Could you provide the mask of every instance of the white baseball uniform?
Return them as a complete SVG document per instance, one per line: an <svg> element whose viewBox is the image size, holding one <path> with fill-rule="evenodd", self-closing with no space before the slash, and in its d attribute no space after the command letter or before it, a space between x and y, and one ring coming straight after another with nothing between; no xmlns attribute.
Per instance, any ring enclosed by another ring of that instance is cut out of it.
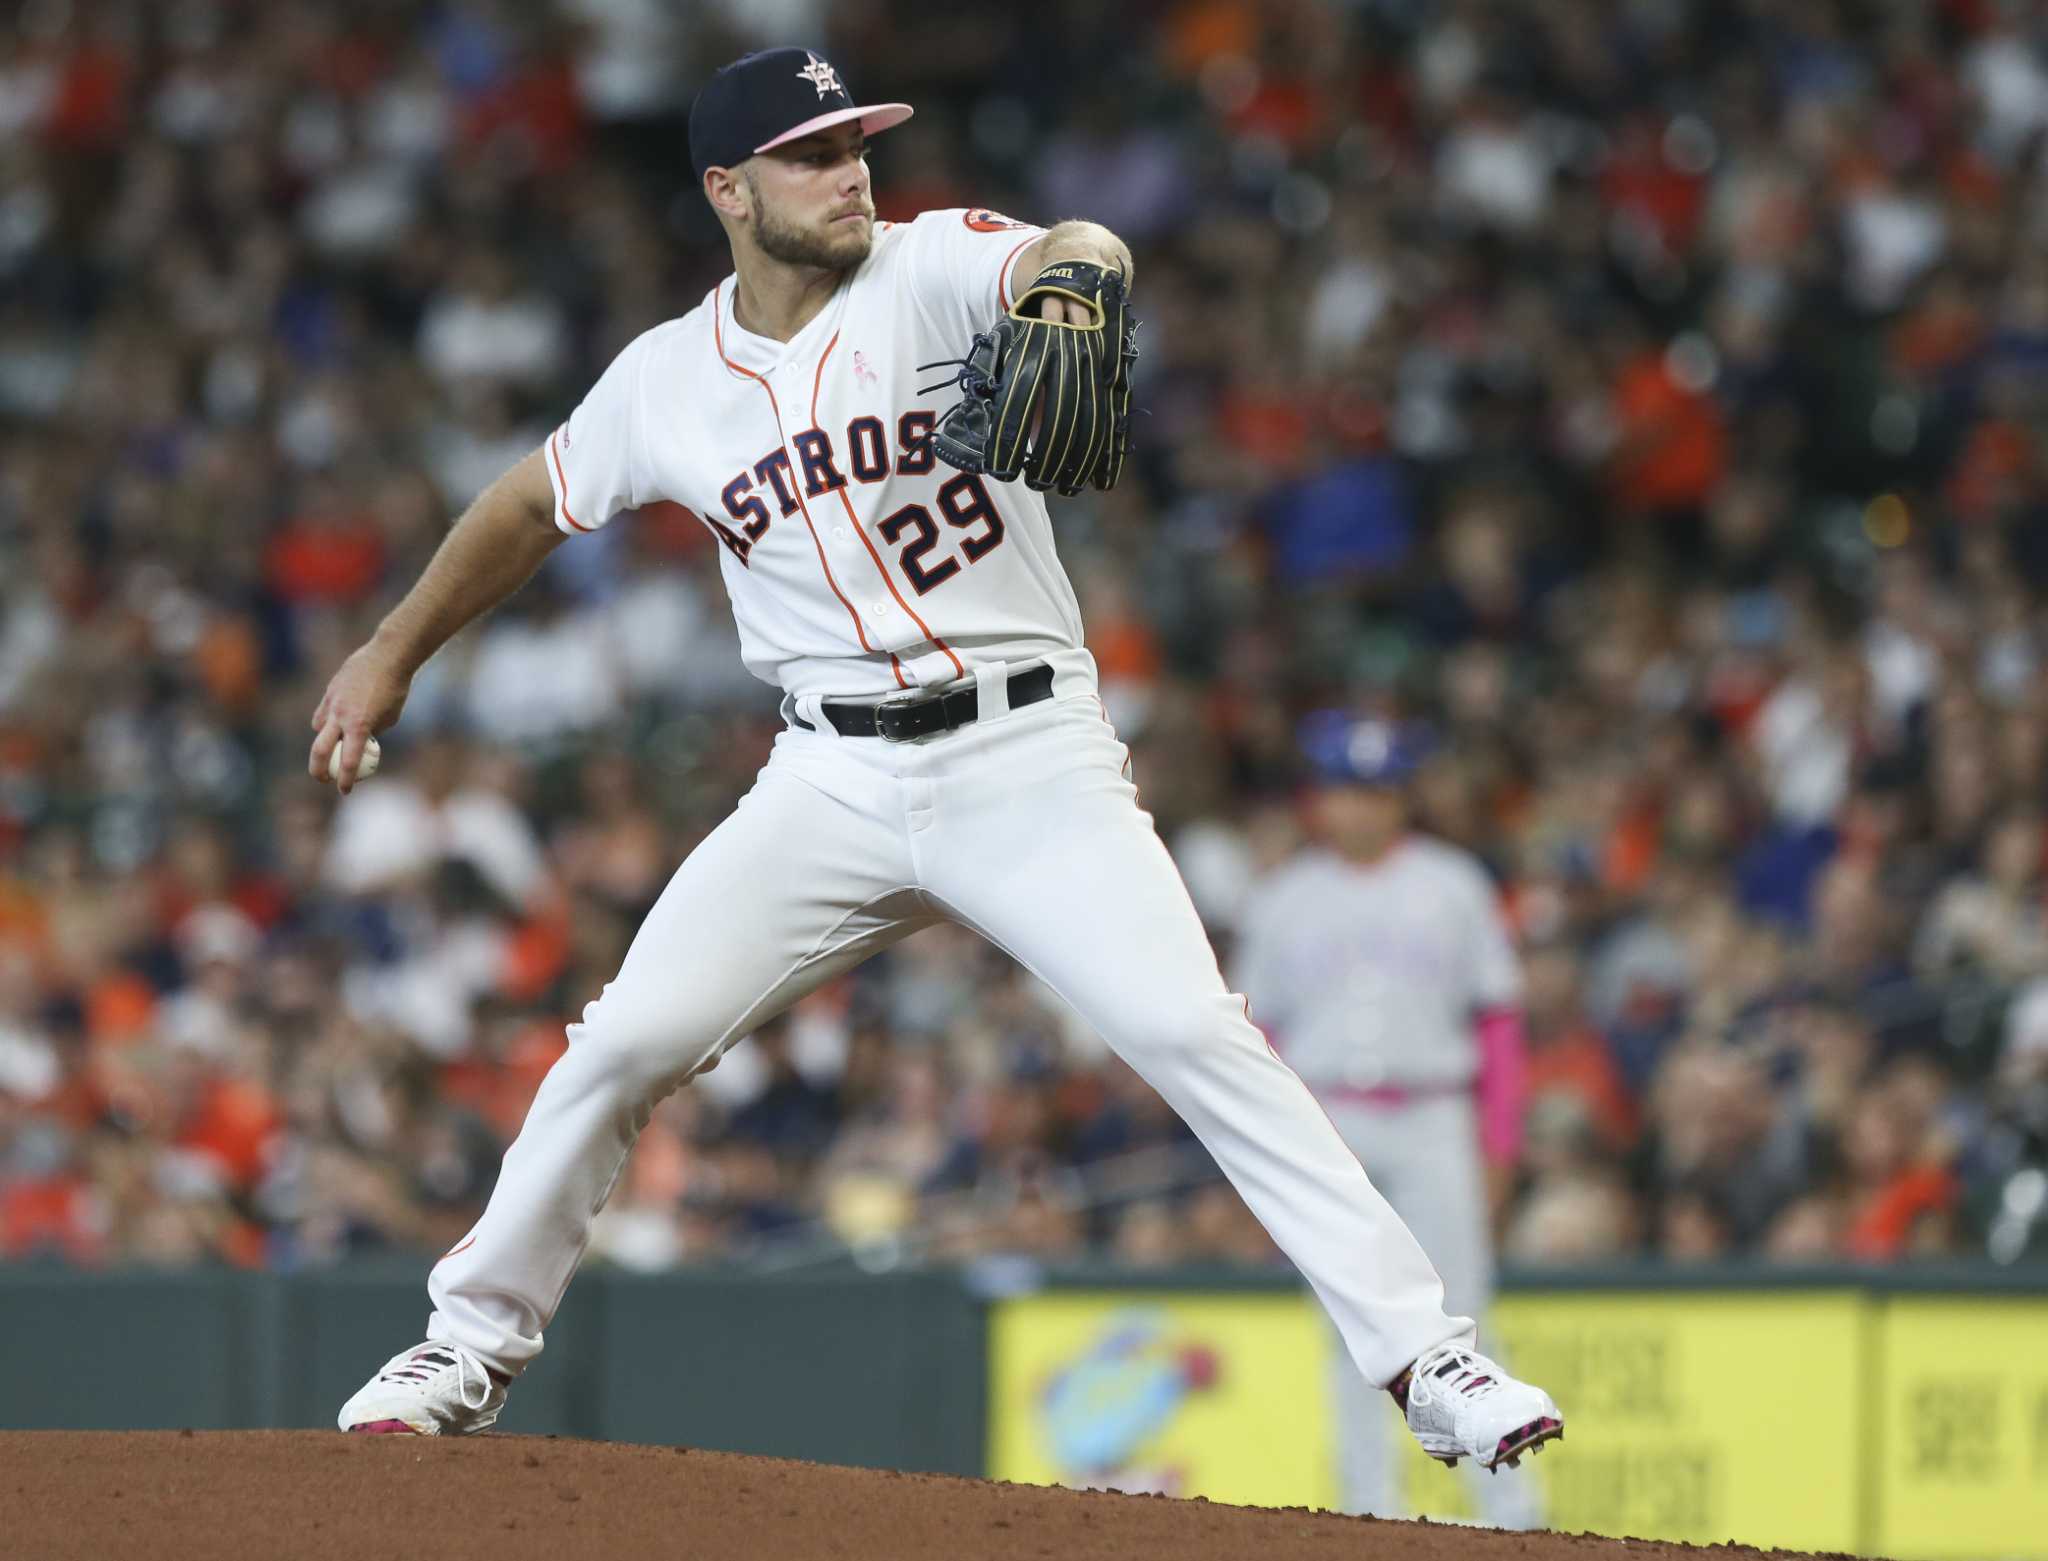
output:
<svg viewBox="0 0 2048 1561"><path fill-rule="evenodd" d="M1476 858L1441 840L1410 834L1375 863L1357 865L1321 848L1306 851L1256 885L1242 913L1235 975L1279 1052L1312 1089L1373 1180L1421 1242L1443 1275L1448 1305L1482 1318L1492 1298L1493 1268L1474 1089L1481 1062L1474 1017L1515 1006L1521 997L1520 973L1492 885ZM1347 1510L1393 1516L1402 1510L1387 1402L1341 1369L1335 1385L1341 1486ZM1504 1470L1473 1483L1481 1515L1504 1527L1536 1527L1536 1491L1526 1475Z"/></svg>
<svg viewBox="0 0 2048 1561"><path fill-rule="evenodd" d="M787 727L737 810L682 863L539 1091L480 1222L432 1271L430 1338L456 1343L507 1375L533 1359L634 1140L662 1097L818 984L928 923L948 918L979 931L1058 991L1190 1124L1332 1314L1363 1379L1383 1385L1431 1346L1472 1337L1469 1319L1445 1315L1440 1278L1295 1074L1272 1052L1224 981L1182 884L1127 776L1128 756L1108 723L1043 499L1024 485L988 482L937 463L925 437L955 392L921 395L919 365L954 357L1012 301L1016 257L1040 230L957 209L878 228L873 250L814 319L786 344L751 334L735 321L733 279L624 349L545 449L561 528L580 533L655 499L687 506L717 533L747 666L783 691ZM978 720L913 742L839 735L820 702L873 699L948 685L978 690ZM1010 678L1041 663L1051 668L1051 698L1010 708Z"/></svg>

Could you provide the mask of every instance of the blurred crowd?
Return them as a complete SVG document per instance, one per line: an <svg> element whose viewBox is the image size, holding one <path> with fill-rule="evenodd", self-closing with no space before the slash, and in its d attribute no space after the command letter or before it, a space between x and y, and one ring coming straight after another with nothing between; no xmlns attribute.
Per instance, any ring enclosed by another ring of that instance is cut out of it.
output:
<svg viewBox="0 0 2048 1561"><path fill-rule="evenodd" d="M1124 486L1058 507L1061 546L1140 786L1227 961L1248 886L1304 841L1297 719L1332 704L1430 720L1441 737L1413 803L1496 875L1524 962L1533 1068L1524 1160L1500 1181L1499 1234L1515 1261L2016 1259L2037 1246L2048 1192L2048 601L2048 19L2022 0L1203 0L944 10L897 0L355 0L13 0L0 33L0 1259L292 1266L450 1245L473 1220L534 1089L674 866L746 788L778 726L773 696L741 671L712 541L692 515L660 505L559 550L533 585L429 665L373 779L344 801L305 776L308 719L327 676L416 575L454 513L549 430L626 340L693 305L729 263L687 169L684 117L694 83L748 46L818 42L859 93L919 108L871 152L883 216L954 204L1106 222L1137 252L1141 418ZM830 1255L1276 1261L1271 1244L1169 1112L1031 979L967 934L939 929L824 989L659 1109L598 1229L594 1257L629 1265Z"/></svg>

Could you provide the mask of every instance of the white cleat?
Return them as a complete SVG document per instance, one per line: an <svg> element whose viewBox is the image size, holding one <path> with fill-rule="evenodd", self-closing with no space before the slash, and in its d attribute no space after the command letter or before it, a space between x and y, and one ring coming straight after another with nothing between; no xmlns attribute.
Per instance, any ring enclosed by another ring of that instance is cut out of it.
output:
<svg viewBox="0 0 2048 1561"><path fill-rule="evenodd" d="M1523 1452L1538 1452L1545 1443L1563 1437L1564 1417L1545 1391L1511 1377L1490 1359L1455 1343L1446 1343L1420 1357L1410 1370L1405 1414L1410 1429L1428 1455L1454 1467L1461 1457L1473 1457L1487 1470L1518 1466Z"/></svg>
<svg viewBox="0 0 2048 1561"><path fill-rule="evenodd" d="M496 1421L506 1401L506 1389L475 1356L451 1343L430 1341L395 1356L343 1406L338 1418L339 1429L350 1432L434 1435L461 1435L482 1432Z"/></svg>

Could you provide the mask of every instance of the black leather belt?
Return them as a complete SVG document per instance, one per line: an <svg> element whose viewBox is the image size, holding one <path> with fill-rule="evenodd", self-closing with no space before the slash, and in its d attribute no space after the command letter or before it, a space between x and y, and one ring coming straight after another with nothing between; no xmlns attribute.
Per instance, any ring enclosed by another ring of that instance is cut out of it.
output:
<svg viewBox="0 0 2048 1561"><path fill-rule="evenodd" d="M978 688L971 684L950 691L917 698L894 698L877 703L822 703L819 710L842 737L877 736L896 743L955 729L978 719ZM1037 703L1052 696L1053 668L1047 663L1011 675L1007 683L1009 705L1013 709ZM809 724L798 718L797 723L809 729Z"/></svg>

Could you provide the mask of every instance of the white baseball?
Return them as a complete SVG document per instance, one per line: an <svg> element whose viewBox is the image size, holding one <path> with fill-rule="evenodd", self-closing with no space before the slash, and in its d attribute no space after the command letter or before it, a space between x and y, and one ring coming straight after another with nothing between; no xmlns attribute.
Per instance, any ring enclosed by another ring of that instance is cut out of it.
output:
<svg viewBox="0 0 2048 1561"><path fill-rule="evenodd" d="M356 781L367 779L376 773L381 759L381 746L374 736L368 739L356 772ZM339 782L342 759L342 743L337 743L330 756L329 772L331 780Z"/></svg>

